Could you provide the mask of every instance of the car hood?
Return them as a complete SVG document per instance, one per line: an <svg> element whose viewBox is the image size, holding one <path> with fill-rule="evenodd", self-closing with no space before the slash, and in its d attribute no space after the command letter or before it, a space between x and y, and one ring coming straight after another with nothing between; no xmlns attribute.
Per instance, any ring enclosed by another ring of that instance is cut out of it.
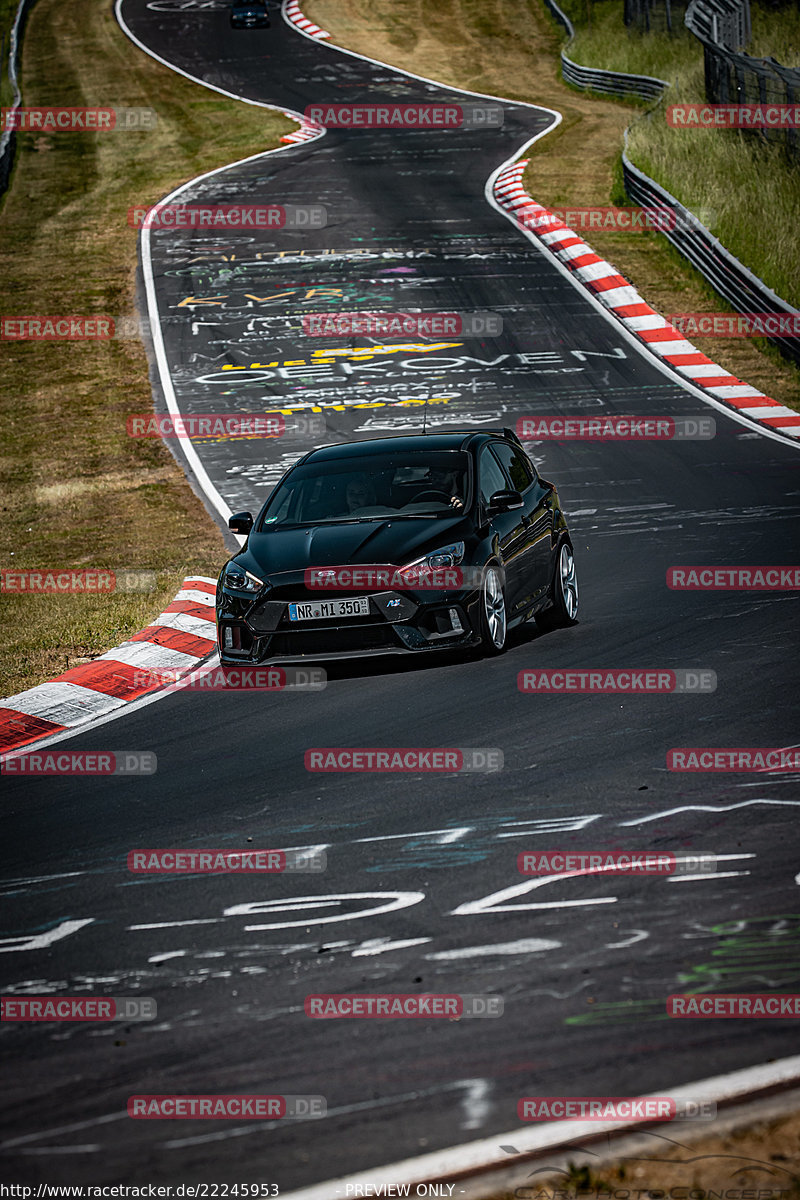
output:
<svg viewBox="0 0 800 1200"><path fill-rule="evenodd" d="M374 564L404 566L423 555L464 537L466 526L463 515L450 519L390 519L365 522L296 527L284 530L277 528L250 534L246 551L236 556L236 561L261 576L303 571L310 567Z"/></svg>

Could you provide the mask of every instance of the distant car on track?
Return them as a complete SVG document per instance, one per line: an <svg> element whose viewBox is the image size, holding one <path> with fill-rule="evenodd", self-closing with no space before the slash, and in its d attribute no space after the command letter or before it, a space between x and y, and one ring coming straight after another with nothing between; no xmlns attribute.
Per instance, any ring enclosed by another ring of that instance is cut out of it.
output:
<svg viewBox="0 0 800 1200"><path fill-rule="evenodd" d="M281 479L255 518L247 511L230 516L229 529L248 538L245 546L222 568L216 594L220 662L231 665L480 647L490 655L504 651L509 629L534 617L542 628L573 624L577 619L578 589L570 535L555 486L540 478L515 434L509 429L467 429L380 438L319 447L303 456Z"/></svg>
<svg viewBox="0 0 800 1200"><path fill-rule="evenodd" d="M233 0L230 10L230 25L235 28L269 27L271 23L265 0Z"/></svg>

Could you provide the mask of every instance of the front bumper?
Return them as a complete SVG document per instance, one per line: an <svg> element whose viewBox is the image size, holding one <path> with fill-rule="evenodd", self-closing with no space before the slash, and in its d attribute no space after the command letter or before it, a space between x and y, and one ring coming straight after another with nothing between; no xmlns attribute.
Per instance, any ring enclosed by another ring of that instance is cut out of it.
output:
<svg viewBox="0 0 800 1200"><path fill-rule="evenodd" d="M390 591L366 594L370 612L364 616L290 621L288 604L310 600L363 598L364 594L310 592L301 585L270 589L251 600L218 588L217 601L218 644L221 662L228 664L336 659L385 654L421 653L474 646L478 643L478 593L412 592Z"/></svg>

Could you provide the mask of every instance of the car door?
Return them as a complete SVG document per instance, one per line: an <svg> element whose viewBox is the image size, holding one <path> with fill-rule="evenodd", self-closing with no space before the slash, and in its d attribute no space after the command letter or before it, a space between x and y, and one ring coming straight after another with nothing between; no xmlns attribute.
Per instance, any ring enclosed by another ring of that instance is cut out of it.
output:
<svg viewBox="0 0 800 1200"><path fill-rule="evenodd" d="M523 509L516 509L488 517L488 502L495 492L509 490L513 485L494 454L489 443L481 450L478 461L479 502L497 538L505 572L505 596L508 615L513 616L518 608L520 593L524 578L521 567L527 533L527 528L523 521Z"/></svg>
<svg viewBox="0 0 800 1200"><path fill-rule="evenodd" d="M553 525L552 488L542 484L533 465L521 449L507 442L495 442L492 447L493 451L510 481L510 486L522 494L524 505L522 512L524 532L519 560L519 608L526 608L537 599L550 584L552 572L552 529Z"/></svg>

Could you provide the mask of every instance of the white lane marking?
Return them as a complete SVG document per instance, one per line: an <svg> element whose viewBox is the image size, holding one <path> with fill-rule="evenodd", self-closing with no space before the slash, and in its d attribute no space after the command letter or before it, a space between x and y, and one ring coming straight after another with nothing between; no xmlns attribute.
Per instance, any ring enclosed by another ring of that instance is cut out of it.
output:
<svg viewBox="0 0 800 1200"><path fill-rule="evenodd" d="M86 873L82 871L68 872L41 876L13 878L3 881L2 887L6 888L18 886L27 885L67 878L73 878L82 876Z"/></svg>
<svg viewBox="0 0 800 1200"><path fill-rule="evenodd" d="M731 871L729 872L710 872L691 875L673 876L669 877L667 881L671 883L704 880L712 880L752 875L750 871Z"/></svg>
<svg viewBox="0 0 800 1200"><path fill-rule="evenodd" d="M455 961L471 958L537 953L561 947L562 942L541 938L528 938L510 942L490 945L475 946L425 954L425 959L433 961Z"/></svg>
<svg viewBox="0 0 800 1200"><path fill-rule="evenodd" d="M153 955L147 958L148 963L158 963L166 961L170 959L186 956L189 952L186 950L175 950L177 951L166 952Z"/></svg>
<svg viewBox="0 0 800 1200"><path fill-rule="evenodd" d="M139 931L144 930L174 928L188 926L203 925L222 922L222 918L211 918L209 919L200 919L169 922L135 924L127 927L128 931Z"/></svg>
<svg viewBox="0 0 800 1200"><path fill-rule="evenodd" d="M433 939L429 937L393 941L387 937L380 937L363 941L360 947L352 951L351 957L372 956L398 949L430 943Z"/></svg>
<svg viewBox="0 0 800 1200"><path fill-rule="evenodd" d="M48 947L55 942L67 937L95 920L92 918L63 921L49 930L43 933L0 939L0 953L8 953L37 950Z"/></svg>
<svg viewBox="0 0 800 1200"><path fill-rule="evenodd" d="M647 939L650 935L648 931L642 930L634 930L629 938L623 941L615 943L609 943L604 948L608 949L625 948Z"/></svg>
<svg viewBox="0 0 800 1200"><path fill-rule="evenodd" d="M453 828L416 831L391 835L383 835L354 839L354 844L374 842L389 840L406 839L410 840L421 838L436 837L437 844L447 844L454 841L459 837L474 830L472 826L453 830Z"/></svg>
<svg viewBox="0 0 800 1200"><path fill-rule="evenodd" d="M527 1126L417 1157L381 1166L371 1167L368 1171L315 1184L283 1195L283 1200L323 1200L355 1194L353 1185L370 1185L370 1194L375 1195L377 1189L417 1184L509 1165L508 1154L503 1145L512 1145L519 1154L556 1148L568 1142L605 1133L628 1132L637 1128L632 1122L560 1121L556 1126ZM800 1079L800 1055L761 1066L751 1067L676 1087L664 1088L676 1099L694 1099L699 1092L706 1099L719 1103L724 1100L746 1097L749 1093L771 1086L792 1083Z"/></svg>
<svg viewBox="0 0 800 1200"><path fill-rule="evenodd" d="M517 831L497 834L497 839L514 838L543 834L579 831L600 818L604 814L588 814L590 815L559 817L553 818L503 822L503 826L531 826L531 828L521 828Z"/></svg>
<svg viewBox="0 0 800 1200"><path fill-rule="evenodd" d="M685 805L662 811L643 817L617 823L623 827L640 825L685 812L705 812L716 813L732 811L741 808L758 805L793 806L800 807L800 800L784 800L764 798L758 798L735 803L728 805Z"/></svg>

